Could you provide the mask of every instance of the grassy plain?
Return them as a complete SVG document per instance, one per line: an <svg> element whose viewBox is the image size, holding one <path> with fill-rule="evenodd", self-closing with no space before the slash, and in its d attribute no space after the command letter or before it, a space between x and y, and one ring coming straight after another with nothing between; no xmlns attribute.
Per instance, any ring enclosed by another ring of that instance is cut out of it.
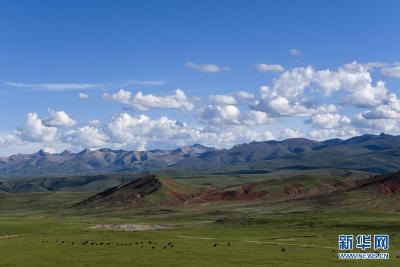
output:
<svg viewBox="0 0 400 267"><path fill-rule="evenodd" d="M21 193L7 194L0 194L0 266L56 266L60 267L65 266L399 266L400 246L400 215L396 212L391 212L339 210L333 207L327 209L315 208L314 204L305 201L287 202L278 204L229 202L198 204L191 206L129 210L104 209L100 210L78 210L69 208L75 203L87 197L89 193ZM337 236L342 233L390 233L390 260L370 261L345 261L337 259ZM91 229L88 227L107 223L114 224L131 223L144 223L163 224L171 226L170 230L140 232L122 232ZM97 242L110 242L112 245L81 245L84 240L93 240ZM74 242L74 245L59 244L60 240ZM162 248L169 242L173 243L174 247ZM153 243L158 242L153 250ZM120 243L133 245L116 245ZM215 242L220 244L214 247Z"/></svg>

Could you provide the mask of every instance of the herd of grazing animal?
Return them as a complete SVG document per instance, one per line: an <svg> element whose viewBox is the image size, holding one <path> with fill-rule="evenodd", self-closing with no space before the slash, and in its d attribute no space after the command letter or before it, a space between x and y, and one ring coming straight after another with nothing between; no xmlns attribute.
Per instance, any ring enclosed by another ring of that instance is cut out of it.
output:
<svg viewBox="0 0 400 267"><path fill-rule="evenodd" d="M128 241L122 242L114 242L107 239L108 240L102 240L98 241L92 240L85 240L80 242L80 245L85 246L93 247L94 246L109 246L113 245L120 246L139 246L142 248L146 247L146 245L152 249L156 249L158 244L158 242L154 241L144 241L126 242ZM65 240L56 240L57 245L71 246L75 245L75 241ZM171 242L168 242L162 246L163 249L174 248L175 245ZM221 243L217 242L212 245L213 247L217 247L221 245ZM41 243L45 243L46 244L50 242L47 240L42 240ZM229 242L225 244L229 247L231 246L231 242Z"/></svg>
<svg viewBox="0 0 400 267"><path fill-rule="evenodd" d="M77 244L79 244L83 246L93 247L94 246L109 246L113 245L118 246L139 246L143 248L147 245L148 245L153 249L157 248L158 242L154 241L140 241L132 242L124 241L126 242L113 241L106 239L104 240L98 240L100 241L92 240L84 240ZM71 246L75 245L75 242L67 240L56 240L57 245ZM169 242L163 246L163 249L172 248L174 248L174 244L171 242ZM42 240L41 243L49 243L49 241L47 240Z"/></svg>

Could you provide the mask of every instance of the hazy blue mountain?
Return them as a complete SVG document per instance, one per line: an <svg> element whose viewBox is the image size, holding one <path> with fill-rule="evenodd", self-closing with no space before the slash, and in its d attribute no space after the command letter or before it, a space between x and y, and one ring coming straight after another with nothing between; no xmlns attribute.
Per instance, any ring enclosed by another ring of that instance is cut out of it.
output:
<svg viewBox="0 0 400 267"><path fill-rule="evenodd" d="M73 153L69 151L64 151L58 154L51 154L41 150L33 154L24 154L14 155L7 158L0 158L0 177L4 178L11 177L20 177L27 178L41 176L69 175L96 174L124 171L136 171L161 168L169 166L183 159L197 156L205 152L214 150L214 148L207 147L197 144L183 147L173 150L130 151L118 150L113 150L106 148L95 150L86 149L78 153Z"/></svg>
<svg viewBox="0 0 400 267"><path fill-rule="evenodd" d="M0 175L3 179L15 177L28 178L42 176L84 175L103 174L113 172L133 172L172 168L205 171L236 171L260 169L264 171L271 171L283 169L305 169L328 168L351 169L382 173L394 172L400 169L400 136L382 135L362 135L345 140L339 139L334 139L323 141L317 141L300 138L296 138L279 141L254 142L237 145L229 149L217 149L196 144L192 146L186 146L173 150L130 151L118 150L113 150L106 148L95 150L86 149L78 153L67 151L57 154L50 154L42 151L32 154L24 154L14 155L7 158L0 158Z"/></svg>

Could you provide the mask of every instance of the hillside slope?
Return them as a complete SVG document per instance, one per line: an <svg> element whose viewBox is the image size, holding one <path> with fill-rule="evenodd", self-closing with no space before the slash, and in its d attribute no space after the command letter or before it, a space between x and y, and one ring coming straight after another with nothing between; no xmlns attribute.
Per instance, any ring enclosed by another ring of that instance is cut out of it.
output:
<svg viewBox="0 0 400 267"><path fill-rule="evenodd" d="M182 184L172 180L164 178L158 178L154 175L148 174L139 179L110 188L95 195L75 205L77 207L93 207L98 208L102 207L121 208L130 208L148 206L154 206L173 205L181 203L193 197L200 192L200 189L187 185Z"/></svg>
<svg viewBox="0 0 400 267"><path fill-rule="evenodd" d="M141 173L121 174L109 173L111 174L97 175L69 176L52 177L54 176L26 179L10 179L0 180L0 192L7 192L11 193L20 192L92 192L104 190L117 185L138 179L142 175Z"/></svg>

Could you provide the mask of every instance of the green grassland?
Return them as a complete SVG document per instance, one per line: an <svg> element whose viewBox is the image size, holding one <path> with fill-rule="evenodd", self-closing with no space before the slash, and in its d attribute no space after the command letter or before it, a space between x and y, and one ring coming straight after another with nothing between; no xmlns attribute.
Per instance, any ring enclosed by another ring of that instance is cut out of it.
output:
<svg viewBox="0 0 400 267"><path fill-rule="evenodd" d="M0 193L0 266L168 266L399 266L400 246L400 217L397 212L380 212L376 210L360 211L352 211L354 207L340 208L334 205L322 206L315 200L276 203L252 202L224 202L168 207L152 207L137 209L73 209L72 205L88 197L89 193L49 193ZM390 233L390 260L370 261L345 261L337 259L337 236L343 233ZM135 232L121 232L92 229L88 227L107 223L114 224L131 223L149 223L170 225L171 229L159 231ZM81 245L84 240L93 240L97 242L110 242L110 245ZM58 244L57 240L74 242L74 245ZM162 248L169 242L173 243L174 247ZM154 241L158 243L153 250ZM117 245L117 243L128 244L132 245ZM220 243L215 248L213 243ZM142 248L140 241L145 242Z"/></svg>
<svg viewBox="0 0 400 267"><path fill-rule="evenodd" d="M351 171L338 169L324 169L302 170L284 170L276 171L272 173L258 169L234 171L236 166L233 164L230 165L230 172L220 168L220 172L211 173L191 172L187 170L181 170L175 169L174 171L168 170L162 170L155 173L161 177L170 177L178 181L194 185L232 186L231 185L257 182L275 179L285 180L297 176L310 177L314 180L340 179L344 177L350 177L355 180L368 177L371 173L362 171L352 170Z"/></svg>

